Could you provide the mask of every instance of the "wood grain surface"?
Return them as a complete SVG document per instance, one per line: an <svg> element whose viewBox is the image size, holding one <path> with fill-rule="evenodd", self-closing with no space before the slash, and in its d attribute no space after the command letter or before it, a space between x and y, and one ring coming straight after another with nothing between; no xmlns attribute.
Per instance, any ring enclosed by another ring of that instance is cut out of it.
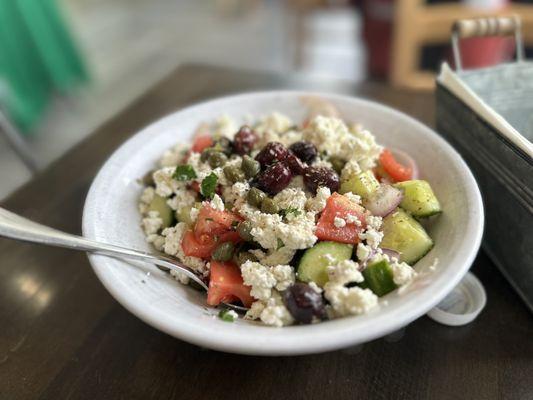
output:
<svg viewBox="0 0 533 400"><path fill-rule="evenodd" d="M477 257L473 270L487 289L488 301L486 308L476 321L464 327L445 327L424 316L399 332L356 348L310 356L267 358L233 355L202 349L173 338L150 327L125 310L109 295L93 273L85 254L26 244L0 239L0 399L274 399L533 399L533 319L512 289L483 252ZM84 200L92 179L104 161L125 139L155 119L192 103L228 93L263 89L290 88L336 91L371 98L398 108L432 126L434 115L433 95L397 91L380 84L369 83L356 87L340 82L312 82L300 77L237 71L197 65L181 67L4 202L2 206L43 223L70 232L79 233Z"/></svg>

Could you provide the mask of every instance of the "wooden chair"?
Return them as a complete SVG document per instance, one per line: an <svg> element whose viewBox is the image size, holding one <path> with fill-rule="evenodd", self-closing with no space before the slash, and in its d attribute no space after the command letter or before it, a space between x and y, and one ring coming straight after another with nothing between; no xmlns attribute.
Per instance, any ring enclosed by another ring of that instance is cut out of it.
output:
<svg viewBox="0 0 533 400"><path fill-rule="evenodd" d="M422 0L399 0L396 4L390 74L390 81L394 86L415 89L431 90L435 86L435 77L432 72L419 70L423 45L442 44L449 43L450 39L452 26L456 20L484 16L518 15L522 21L523 40L526 45L533 45L533 6L525 4L512 4L505 8L493 13L484 13L479 10L473 9L457 3L428 5Z"/></svg>

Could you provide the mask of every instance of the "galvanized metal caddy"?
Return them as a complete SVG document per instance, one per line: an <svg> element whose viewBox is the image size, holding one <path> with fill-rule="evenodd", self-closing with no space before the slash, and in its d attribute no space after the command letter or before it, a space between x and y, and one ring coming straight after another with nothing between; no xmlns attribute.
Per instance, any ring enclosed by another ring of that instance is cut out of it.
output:
<svg viewBox="0 0 533 400"><path fill-rule="evenodd" d="M533 312L533 83L533 63L524 60L519 19L512 17L474 20L463 20L455 24L452 34L452 42L456 68L454 72L445 62L437 79L437 129L462 155L474 173L482 192L486 213L486 225L483 247ZM458 45L459 39L463 37L505 35L515 35L517 60L513 63L487 68L466 71L462 70Z"/></svg>

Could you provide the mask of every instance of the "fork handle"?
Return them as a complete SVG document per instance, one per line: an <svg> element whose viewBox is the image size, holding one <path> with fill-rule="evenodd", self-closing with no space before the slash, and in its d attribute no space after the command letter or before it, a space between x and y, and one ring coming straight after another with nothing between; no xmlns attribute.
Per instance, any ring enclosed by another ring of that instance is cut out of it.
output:
<svg viewBox="0 0 533 400"><path fill-rule="evenodd" d="M207 290L205 283L191 270L187 267L170 258L163 256L156 256L152 254L114 245L93 241L80 236L69 234L32 221L4 209L0 207L0 235L8 238L51 246L60 247L104 255L117 258L123 258L150 262L159 266L183 273Z"/></svg>

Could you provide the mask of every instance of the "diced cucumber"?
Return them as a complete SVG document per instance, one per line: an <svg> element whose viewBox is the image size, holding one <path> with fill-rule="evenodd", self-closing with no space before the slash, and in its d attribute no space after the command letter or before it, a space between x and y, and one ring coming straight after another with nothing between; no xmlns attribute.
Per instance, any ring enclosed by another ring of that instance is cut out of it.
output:
<svg viewBox="0 0 533 400"><path fill-rule="evenodd" d="M327 267L340 261L351 259L354 245L328 241L316 243L312 248L306 250L301 259L298 266L298 277L300 281L307 282L313 281L319 286L324 286L328 280Z"/></svg>
<svg viewBox="0 0 533 400"><path fill-rule="evenodd" d="M364 198L368 197L370 194L379 188L379 183L372 172L369 170L350 177L348 179L341 183L340 189L340 193L343 194L349 192L351 192Z"/></svg>
<svg viewBox="0 0 533 400"><path fill-rule="evenodd" d="M367 287L378 296L380 297L396 289L398 287L394 282L392 269L386 260L382 259L367 266L362 273L365 280L363 283L366 283L365 287Z"/></svg>
<svg viewBox="0 0 533 400"><path fill-rule="evenodd" d="M400 260L411 265L415 263L430 251L433 246L433 242L422 226L410 215L402 209L397 209L399 210L384 218L382 227L384 236L380 246L386 248L400 252Z"/></svg>
<svg viewBox="0 0 533 400"><path fill-rule="evenodd" d="M191 211L194 207L195 208L199 209L201 207L201 203L195 203L194 206L185 206L176 211L176 217L178 221L179 222L183 222L190 226L192 226L193 225L193 221L191 217Z"/></svg>
<svg viewBox="0 0 533 400"><path fill-rule="evenodd" d="M153 199L148 207L148 211L156 211L159 213L159 217L163 220L162 228L170 227L174 220L173 211L167 203L167 199L155 194Z"/></svg>
<svg viewBox="0 0 533 400"><path fill-rule="evenodd" d="M416 217L428 217L436 214L442 211L438 200L428 182L423 180L411 180L397 183L394 186L403 191L404 195L400 207L409 212Z"/></svg>

